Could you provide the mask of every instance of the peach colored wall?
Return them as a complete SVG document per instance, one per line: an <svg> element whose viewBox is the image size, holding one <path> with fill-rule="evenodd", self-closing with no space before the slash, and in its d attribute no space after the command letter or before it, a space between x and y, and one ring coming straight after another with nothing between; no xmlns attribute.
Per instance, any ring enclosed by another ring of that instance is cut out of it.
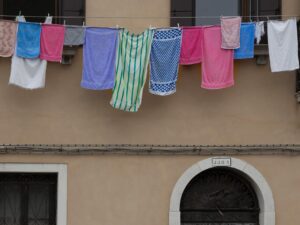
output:
<svg viewBox="0 0 300 225"><path fill-rule="evenodd" d="M68 167L68 225L92 225L96 224L103 225L114 225L122 223L128 225L168 225L168 220L169 204L171 193L176 182L185 170L197 162L207 158L199 156L99 156L60 156L38 155L17 156L15 155L4 155L0 157L0 162L44 163L66 163ZM300 195L299 191L300 183L300 176L298 172L300 163L300 157L276 156L244 156L242 157L235 157L243 160L252 165L265 177L273 192L275 202L276 220L276 225L294 225L300 223L299 213L300 209Z"/></svg>
<svg viewBox="0 0 300 225"><path fill-rule="evenodd" d="M73 144L77 143L88 144L100 143L163 144L260 144L269 143L273 144L300 143L300 106L296 103L294 95L295 77L295 72L271 74L269 66L257 66L254 60L246 60L235 63L235 86L226 90L208 91L200 88L200 66L196 65L188 67L180 68L179 80L176 94L168 97L159 97L148 94L146 83L142 105L138 113L127 113L115 110L109 105L112 91L91 91L80 88L82 64L82 50L79 49L72 65L48 64L46 88L41 90L29 91L7 85L10 71L10 59L0 58L0 143L42 143ZM170 2L158 0L147 1L135 0L87 0L87 16L155 16L169 17ZM138 31L146 28L150 24L154 26L163 26L168 25L168 20L140 19L99 20L91 19L87 21L89 25L127 26L131 29ZM285 0L283 3L284 13L300 13L300 4L298 0Z"/></svg>

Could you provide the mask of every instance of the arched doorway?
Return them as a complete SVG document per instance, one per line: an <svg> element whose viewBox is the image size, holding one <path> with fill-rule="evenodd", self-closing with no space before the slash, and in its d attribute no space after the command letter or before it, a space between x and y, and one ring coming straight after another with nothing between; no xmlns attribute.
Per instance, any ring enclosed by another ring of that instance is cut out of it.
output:
<svg viewBox="0 0 300 225"><path fill-rule="evenodd" d="M236 158L226 157L214 157L203 160L196 163L187 169L180 177L177 181L173 189L170 201L169 220L169 225L182 225L181 220L181 201L184 192L191 181L201 173L211 169L216 168L228 169L237 173L243 178L247 180L251 185L252 191L253 189L258 199L259 218L258 225L275 225L275 206L272 191L270 187L265 179L261 173L254 167L248 163L242 160ZM212 225L220 225L218 223ZM228 223L225 225L233 225Z"/></svg>
<svg viewBox="0 0 300 225"><path fill-rule="evenodd" d="M207 170L199 174L192 179L186 187L182 195L180 204L181 220L181 225L259 225L259 205L257 196L251 184L242 174L235 170L224 167L215 167Z"/></svg>

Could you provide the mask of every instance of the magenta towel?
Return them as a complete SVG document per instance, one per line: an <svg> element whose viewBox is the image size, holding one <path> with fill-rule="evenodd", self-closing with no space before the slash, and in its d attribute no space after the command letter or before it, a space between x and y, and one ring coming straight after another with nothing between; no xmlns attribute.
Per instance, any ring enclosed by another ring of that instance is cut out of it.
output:
<svg viewBox="0 0 300 225"><path fill-rule="evenodd" d="M183 32L181 49L180 58L180 64L185 65L196 64L201 62L203 57L202 56L202 46L203 32L203 28L198 26L194 27L183 27Z"/></svg>
<svg viewBox="0 0 300 225"><path fill-rule="evenodd" d="M63 25L49 24L42 24L41 39L41 47L40 58L48 61L61 62L64 42L65 27Z"/></svg>
<svg viewBox="0 0 300 225"><path fill-rule="evenodd" d="M222 42L222 48L227 49L236 49L240 48L240 33L241 21L241 17L223 17L221 18L221 22Z"/></svg>
<svg viewBox="0 0 300 225"><path fill-rule="evenodd" d="M233 62L234 50L226 50L221 48L221 28L218 26L212 26L210 27L205 27L203 31L203 51L202 74L202 88L209 89L220 89L228 87L234 85L233 72Z"/></svg>

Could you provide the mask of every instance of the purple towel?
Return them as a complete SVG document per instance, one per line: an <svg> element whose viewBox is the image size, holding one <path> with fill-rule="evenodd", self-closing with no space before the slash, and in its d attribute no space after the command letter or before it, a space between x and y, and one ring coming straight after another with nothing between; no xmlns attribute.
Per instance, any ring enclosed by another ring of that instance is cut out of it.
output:
<svg viewBox="0 0 300 225"><path fill-rule="evenodd" d="M111 28L86 28L85 39L83 51L83 74L81 83L81 87L88 89L95 90L101 90L112 89L114 85L115 71L116 50L117 44L118 30Z"/></svg>

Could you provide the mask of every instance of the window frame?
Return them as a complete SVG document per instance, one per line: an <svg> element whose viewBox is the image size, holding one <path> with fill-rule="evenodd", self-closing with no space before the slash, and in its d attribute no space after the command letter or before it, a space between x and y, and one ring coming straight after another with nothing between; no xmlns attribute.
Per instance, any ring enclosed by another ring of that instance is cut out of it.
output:
<svg viewBox="0 0 300 225"><path fill-rule="evenodd" d="M67 225L67 165L65 164L38 164L16 163L0 163L0 172L7 173L7 172L18 173L57 173L57 186L56 217L56 225Z"/></svg>

